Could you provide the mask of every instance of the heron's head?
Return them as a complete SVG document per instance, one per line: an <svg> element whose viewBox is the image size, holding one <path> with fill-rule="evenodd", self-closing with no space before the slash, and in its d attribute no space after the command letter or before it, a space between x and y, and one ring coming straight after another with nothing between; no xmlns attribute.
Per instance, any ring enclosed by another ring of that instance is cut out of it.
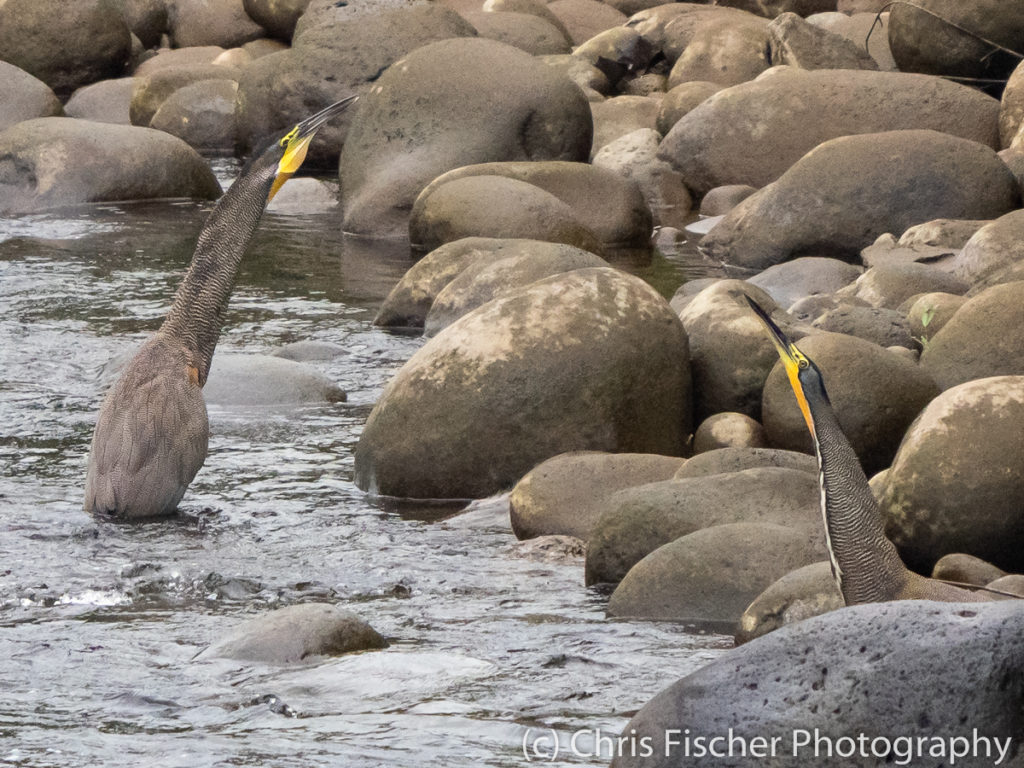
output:
<svg viewBox="0 0 1024 768"><path fill-rule="evenodd" d="M276 140L264 151L264 155L269 154L271 159L277 161L275 176L267 197L268 203L283 185L302 165L316 131L325 123L347 108L359 96L351 96L332 104L319 112L301 121L283 136Z"/></svg>
<svg viewBox="0 0 1024 768"><path fill-rule="evenodd" d="M772 320L767 312L751 298L744 294L747 301L767 330L783 364L807 426L812 436L816 439L816 432L812 415L815 403L829 404L829 400L824 385L821 373L817 366L798 349Z"/></svg>

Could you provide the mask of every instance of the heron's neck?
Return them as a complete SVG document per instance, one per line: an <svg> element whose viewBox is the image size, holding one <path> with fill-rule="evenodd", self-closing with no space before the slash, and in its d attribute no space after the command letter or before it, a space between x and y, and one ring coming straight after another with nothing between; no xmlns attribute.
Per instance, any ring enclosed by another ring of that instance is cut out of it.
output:
<svg viewBox="0 0 1024 768"><path fill-rule="evenodd" d="M271 178L261 178L266 174L245 174L239 178L218 202L203 226L190 265L160 331L182 341L194 354L200 385L205 384L229 299L240 262L257 226L265 206Z"/></svg>
<svg viewBox="0 0 1024 768"><path fill-rule="evenodd" d="M908 572L895 547L885 535L881 510L873 495L858 458L842 430L830 405L824 403L815 409L814 418L822 495L821 504L833 573L847 605L894 599L906 581Z"/></svg>

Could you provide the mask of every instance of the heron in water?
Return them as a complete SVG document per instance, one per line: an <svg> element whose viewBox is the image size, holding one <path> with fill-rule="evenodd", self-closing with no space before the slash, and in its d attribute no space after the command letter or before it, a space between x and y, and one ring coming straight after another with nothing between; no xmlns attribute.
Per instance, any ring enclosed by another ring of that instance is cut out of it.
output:
<svg viewBox="0 0 1024 768"><path fill-rule="evenodd" d="M173 513L206 457L209 431L206 407L202 394L239 264L268 202L301 165L316 131L357 99L353 96L337 102L301 122L254 157L215 206L201 230L191 263L164 323L126 365L101 406L89 456L84 505L85 511L125 518L148 517Z"/></svg>
<svg viewBox="0 0 1024 768"><path fill-rule="evenodd" d="M790 341L762 307L746 295L747 301L767 330L783 364L814 444L818 464L826 542L833 576L847 605L906 599L923 599L958 602L991 600L992 596L919 575L906 568L892 542L885 536L882 512L875 499L857 456L841 428L826 391L820 369Z"/></svg>

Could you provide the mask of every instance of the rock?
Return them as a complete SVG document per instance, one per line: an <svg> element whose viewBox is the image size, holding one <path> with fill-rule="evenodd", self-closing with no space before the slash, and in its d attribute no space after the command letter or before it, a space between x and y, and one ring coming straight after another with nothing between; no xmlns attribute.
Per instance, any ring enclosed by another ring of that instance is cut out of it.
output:
<svg viewBox="0 0 1024 768"><path fill-rule="evenodd" d="M541 562L560 563L578 562L583 556L585 552L585 542L577 537L563 535L547 535L516 542L508 549L513 556Z"/></svg>
<svg viewBox="0 0 1024 768"><path fill-rule="evenodd" d="M979 558L963 553L952 553L942 557L936 562L931 574L932 578L957 582L979 586L984 586L1006 575L1005 571Z"/></svg>
<svg viewBox="0 0 1024 768"><path fill-rule="evenodd" d="M777 467L802 471L817 475L818 469L816 459L809 454L772 448L750 447L727 447L700 453L689 459L685 463L674 475L674 479L681 479L733 472L760 467Z"/></svg>
<svg viewBox="0 0 1024 768"><path fill-rule="evenodd" d="M790 307L801 299L818 294L831 294L855 281L864 272L861 268L836 259L813 257L803 257L772 266L747 280L770 295L782 307Z"/></svg>
<svg viewBox="0 0 1024 768"><path fill-rule="evenodd" d="M446 242L468 236L521 237L567 243L594 252L610 252L618 250L650 254L651 214L638 185L614 172L581 163L549 161L490 163L465 166L441 175L424 188L414 203L409 223L409 235L412 247L417 250L430 250ZM597 237L597 243L587 236L588 232ZM545 233L560 234L556 239Z"/></svg>
<svg viewBox="0 0 1024 768"><path fill-rule="evenodd" d="M865 13L876 14L884 11L886 6L889 5L891 0L837 0L837 11L846 14L854 14Z"/></svg>
<svg viewBox="0 0 1024 768"><path fill-rule="evenodd" d="M532 55L570 54L571 48L562 31L554 24L536 15L524 13L502 12L469 12L462 14L476 29L480 37L497 41L510 45Z"/></svg>
<svg viewBox="0 0 1024 768"><path fill-rule="evenodd" d="M1002 94L999 121L1001 148L1007 148L1011 146L1021 129L1021 125L1024 124L1024 61L1013 70Z"/></svg>
<svg viewBox="0 0 1024 768"><path fill-rule="evenodd" d="M999 578L987 585L987 588L993 591L988 594L999 594L1003 596L1001 599L1012 599L1013 595L1019 598L1024 598L1024 575L1020 574L1011 574Z"/></svg>
<svg viewBox="0 0 1024 768"><path fill-rule="evenodd" d="M728 87L752 80L770 66L766 52L768 48L767 22L751 15L747 19L737 14L712 14L697 26L688 44L673 66L669 78L669 87L673 88L684 82L697 81L709 81Z"/></svg>
<svg viewBox="0 0 1024 768"><path fill-rule="evenodd" d="M860 251L860 261L866 268L883 267L895 267L900 268L910 264L933 267L939 271L949 272L949 263L958 249L925 245L917 243L906 246L901 246L892 233L883 233L872 243Z"/></svg>
<svg viewBox="0 0 1024 768"><path fill-rule="evenodd" d="M310 0L243 0L243 7L248 17L258 24L272 36L286 42L291 40L297 21L310 3Z"/></svg>
<svg viewBox="0 0 1024 768"><path fill-rule="evenodd" d="M150 126L153 117L164 102L176 91L187 86L211 80L238 80L239 71L231 67L211 64L176 67L168 67L159 69L148 75L136 78L130 104L130 117L132 124L145 127Z"/></svg>
<svg viewBox="0 0 1024 768"><path fill-rule="evenodd" d="M210 65L225 53L225 49L219 46L195 46L181 49L161 49L156 55L139 65L134 72L134 76L140 78L149 76L160 70Z"/></svg>
<svg viewBox="0 0 1024 768"><path fill-rule="evenodd" d="M346 138L339 171L343 184L344 230L362 234L393 234L406 230L409 207L426 184L450 169L475 163L512 160L586 160L590 146L590 109L583 95L574 83L523 52L493 40L451 39L419 48L405 58L401 67L392 67L381 76L374 89L363 97ZM457 73L451 72L450 61L461 62ZM503 93L499 104L490 97L495 92Z"/></svg>
<svg viewBox="0 0 1024 768"><path fill-rule="evenodd" d="M821 333L806 337L798 343L800 350L818 366L839 422L868 476L889 465L906 430L917 415L939 391L929 375L914 364L872 343L850 336L832 333ZM762 420L772 446L813 453L813 444L784 369L781 363L771 371L764 388Z"/></svg>
<svg viewBox="0 0 1024 768"><path fill-rule="evenodd" d="M277 53L290 48L280 41L264 38L260 38L243 44L242 49L254 60L273 53Z"/></svg>
<svg viewBox="0 0 1024 768"><path fill-rule="evenodd" d="M721 22L723 27L732 22L746 29L759 26L766 29L767 23L765 19L746 10L729 7L708 6L704 4L682 3L676 5L664 18L663 31L654 33L661 39L657 46L661 48L666 60L674 65L694 40L698 38L702 28L711 21ZM764 55L767 62L767 40ZM642 34L649 35L636 27Z"/></svg>
<svg viewBox="0 0 1024 768"><path fill-rule="evenodd" d="M677 539L657 549L634 566L619 584L609 600L608 615L612 617L723 623L733 628L751 601L772 583L790 571L821 559L825 550L820 542L812 543L807 533L781 526L761 523L733 523L705 528Z"/></svg>
<svg viewBox="0 0 1024 768"><path fill-rule="evenodd" d="M0 61L0 101L4 106L0 119L0 131L25 120L42 117L58 116L62 114L62 106L51 88L40 80L21 69L4 61Z"/></svg>
<svg viewBox="0 0 1024 768"><path fill-rule="evenodd" d="M932 292L921 295L914 301L907 313L907 317L912 337L922 342L922 346L927 346L938 331L940 331L967 300L965 297L943 292Z"/></svg>
<svg viewBox="0 0 1024 768"><path fill-rule="evenodd" d="M347 349L335 343L313 340L305 340L286 344L272 353L274 356L297 362L305 362L329 360L348 354ZM290 184L294 184L296 180L292 180Z"/></svg>
<svg viewBox="0 0 1024 768"><path fill-rule="evenodd" d="M873 307L895 309L912 296L925 293L938 292L952 293L958 295L966 292L967 286L964 282L949 274L927 264L913 263L904 263L872 267L863 273L855 282L838 292L839 298L858 298Z"/></svg>
<svg viewBox="0 0 1024 768"><path fill-rule="evenodd" d="M775 18L784 14L795 14L802 17L817 13L835 10L835 2L831 0L756 0L757 10L760 14L769 18Z"/></svg>
<svg viewBox="0 0 1024 768"><path fill-rule="evenodd" d="M724 412L710 416L699 425L694 435L693 450L696 454L729 447L743 447L758 448L767 446L766 434L761 424L745 414Z"/></svg>
<svg viewBox="0 0 1024 768"><path fill-rule="evenodd" d="M893 56L900 70L944 76L1005 80L1020 60L1019 56L994 48L993 43L1016 51L1024 34L1024 8L1014 4L1008 5L997 0L981 0L968 4L952 0L920 0L915 5L900 3L891 7L888 35Z"/></svg>
<svg viewBox="0 0 1024 768"><path fill-rule="evenodd" d="M812 326L823 331L853 336L883 347L904 347L910 349L915 347L909 321L905 315L894 309L853 306L844 305L827 311L812 322Z"/></svg>
<svg viewBox="0 0 1024 768"><path fill-rule="evenodd" d="M1024 277L1018 266L1024 259L1024 211L1017 210L1006 214L980 228L966 243L960 253L952 259L951 266L954 275L964 281L976 286L990 285L1010 279Z"/></svg>
<svg viewBox="0 0 1024 768"><path fill-rule="evenodd" d="M723 88L720 84L707 81L689 81L678 85L670 89L662 100L656 122L657 131L663 136L684 116Z"/></svg>
<svg viewBox="0 0 1024 768"><path fill-rule="evenodd" d="M203 389L206 403L222 406L282 406L306 403L341 402L346 400L346 393L332 381L313 367L279 357L259 354L236 354L220 352L214 358L209 377Z"/></svg>
<svg viewBox="0 0 1024 768"><path fill-rule="evenodd" d="M476 35L472 26L455 12L432 2L349 2L339 5L332 0L312 0L294 29L293 48L255 60L240 77L237 109L240 149L249 153L269 135L285 130L313 112L347 96L362 92L361 102L321 128L312 143L304 167L334 171L351 123L367 109L370 101L379 104L375 91L368 93L371 83L395 82L382 74L395 62L421 46L455 37ZM422 134L431 121L421 104L414 109L406 102L384 124L374 127L381 145L393 136ZM445 89L443 84L432 81L421 90L424 94ZM425 183L447 166L426 177L409 195L408 204ZM370 161L371 169L385 160L376 153ZM356 177L348 175L344 184L347 188ZM415 121L423 114L426 125ZM435 71L426 78L438 79Z"/></svg>
<svg viewBox="0 0 1024 768"><path fill-rule="evenodd" d="M116 0L116 3L130 30L146 48L156 48L160 43L161 37L167 30L167 10L165 0Z"/></svg>
<svg viewBox="0 0 1024 768"><path fill-rule="evenodd" d="M878 70L878 66L873 57L860 46L838 34L810 23L794 13L788 12L777 16L768 26L771 65L787 65L806 70L830 69Z"/></svg>
<svg viewBox="0 0 1024 768"><path fill-rule="evenodd" d="M438 293L425 319L424 328L426 335L433 336L466 314L489 301L515 292L540 279L576 269L609 266L607 262L592 253L571 246L538 243L538 247L523 253L496 260L481 259L467 266Z"/></svg>
<svg viewBox="0 0 1024 768"><path fill-rule="evenodd" d="M679 54L688 42L681 44L670 57L667 50L668 42L666 31L669 24L681 17L690 17L697 13L720 12L724 10L697 3L675 2L664 4L660 3L631 15L625 25L634 30L648 41L656 51L661 51L672 63L677 59Z"/></svg>
<svg viewBox="0 0 1024 768"><path fill-rule="evenodd" d="M741 616L735 638L736 645L740 645L788 625L844 607L844 599L832 575L830 562L826 560L803 566L785 575L758 595Z"/></svg>
<svg viewBox="0 0 1024 768"><path fill-rule="evenodd" d="M613 171L637 183L651 212L654 226L682 226L686 223L692 203L691 197L678 173L673 170L669 164L657 157L660 136L657 131L650 129L640 129L608 143L598 151L592 161L595 167Z"/></svg>
<svg viewBox="0 0 1024 768"><path fill-rule="evenodd" d="M652 483L618 491L608 498L589 538L585 574L586 584L619 582L637 563L663 545L698 531L719 525L736 523L777 525L800 531L804 538L810 536L823 547L824 535L819 507L820 491L817 476L794 468L756 467L731 474L701 475Z"/></svg>
<svg viewBox="0 0 1024 768"><path fill-rule="evenodd" d="M876 11L862 13L824 12L808 16L807 21L831 32L840 35L853 43L862 51L865 47L879 70L896 72L897 68L889 46L887 33L888 17L884 14L879 18Z"/></svg>
<svg viewBox="0 0 1024 768"><path fill-rule="evenodd" d="M567 453L548 459L525 475L514 487L509 499L512 530L519 540L554 534L574 536L585 541L589 538L602 510L602 503L616 491L670 478L683 462L681 458L647 454Z"/></svg>
<svg viewBox="0 0 1024 768"><path fill-rule="evenodd" d="M511 12L531 14L547 21L557 28L567 42L571 43L571 36L561 21L547 6L543 0L485 0L482 7L485 12Z"/></svg>
<svg viewBox="0 0 1024 768"><path fill-rule="evenodd" d="M174 91L161 105L150 121L150 127L178 136L195 149L232 151L235 145L236 129L234 107L238 86L236 81L228 79L199 81Z"/></svg>
<svg viewBox="0 0 1024 768"><path fill-rule="evenodd" d="M131 53L130 30L115 6L105 0L78 0L70 4L62 0L5 0L0 6L0 60L20 68L52 88L58 97L65 98L82 85L121 75Z"/></svg>
<svg viewBox="0 0 1024 768"><path fill-rule="evenodd" d="M621 80L618 85L619 94L649 97L653 96L661 100L668 89L667 76L653 72L649 72L630 79Z"/></svg>
<svg viewBox="0 0 1024 768"><path fill-rule="evenodd" d="M560 55L544 56L536 57L539 61L552 68L559 74L575 82L584 93L588 95L588 99L602 101L605 94L611 93L612 88L607 76L598 69L587 62L571 55Z"/></svg>
<svg viewBox="0 0 1024 768"><path fill-rule="evenodd" d="M548 8L563 24L568 31L573 45L580 45L603 31L622 25L627 21L626 15L611 6L596 0L556 0L548 4Z"/></svg>
<svg viewBox="0 0 1024 768"><path fill-rule="evenodd" d="M825 748L843 748L842 766L883 767L897 759L911 764L960 765L961 759L928 756L928 748L945 738L958 737L968 749L972 735L998 738L1001 745L1016 739L1024 726L1024 718L1016 704L1024 693L1024 615L1019 606L1002 603L963 604L922 601L897 601L854 606L793 624L731 651L668 687L652 699L622 729L633 741L650 745L652 757L623 755L611 761L614 768L667 768L671 766L756 766L796 768L824 761ZM699 737L706 746L714 736L733 738L750 747L761 736L764 756L682 758L682 745L666 748L666 736L681 743L685 729L692 745ZM991 741L982 743L978 759L963 764L992 764L997 758L980 757ZM884 756L872 757L871 746L879 736L887 741L875 747ZM775 756L767 752L771 736L779 739ZM856 752L859 735L864 733L863 752ZM814 737L822 739L816 757ZM918 751L918 738L926 745Z"/></svg>
<svg viewBox="0 0 1024 768"><path fill-rule="evenodd" d="M699 244L706 257L742 268L762 269L793 257L812 254L852 259L883 232L903 231L911 225L939 217L962 218L992 218L1016 207L1018 194L1015 181L994 151L983 145L936 131L911 130L848 136L826 142L802 158L777 181L750 196L728 214Z"/></svg>
<svg viewBox="0 0 1024 768"><path fill-rule="evenodd" d="M293 178L279 191L267 206L266 212L278 214L310 214L330 211L337 208L339 192L338 187L334 184L307 177Z"/></svg>
<svg viewBox="0 0 1024 768"><path fill-rule="evenodd" d="M913 226L901 235L898 242L900 246L921 245L961 249L980 228L989 222L984 220L937 219Z"/></svg>
<svg viewBox="0 0 1024 768"><path fill-rule="evenodd" d="M642 280L610 268L576 270L533 283L519 292L491 301L452 324L420 349L391 380L368 419L354 454L358 487L383 495L424 498L478 498L509 487L542 460L574 449L680 455L691 428L690 380L686 334L664 299Z"/></svg>
<svg viewBox="0 0 1024 768"><path fill-rule="evenodd" d="M778 360L777 354L765 336L763 327L744 300L743 294L747 294L773 315L787 334L795 330L785 317L775 313L778 307L768 294L742 281L725 279L709 286L695 296L679 314L688 335L695 396L695 417L699 422L718 412L738 412L754 417L760 414L761 391L769 372ZM796 331L790 338L799 338L801 334Z"/></svg>
<svg viewBox="0 0 1024 768"><path fill-rule="evenodd" d="M319 656L336 656L348 653L387 647L387 642L367 623L352 613L324 603L306 603L281 608L244 622L230 634L202 652L202 658L223 658L272 664L291 664L312 659Z"/></svg>
<svg viewBox="0 0 1024 768"><path fill-rule="evenodd" d="M974 555L1010 572L1024 571L1024 480L1018 471L1024 454L1024 376L999 376L975 380L947 389L927 406L905 435L882 487L881 502L887 521L887 531L909 568L928 572L939 558L954 551ZM922 366L929 352L922 355Z"/></svg>
<svg viewBox="0 0 1024 768"><path fill-rule="evenodd" d="M998 102L971 88L945 80L911 74L846 70L803 70L789 68L772 70L768 75L737 86L710 99L681 118L665 138L659 153L682 174L690 189L698 196L719 185L746 184L760 188L774 181L812 149L826 141L845 135L908 129L933 129L998 148Z"/></svg>
<svg viewBox="0 0 1024 768"><path fill-rule="evenodd" d="M853 298L837 299L834 295L820 294L800 299L790 306L788 314L795 322L809 324L826 313L842 306L868 306L866 302Z"/></svg>
<svg viewBox="0 0 1024 768"><path fill-rule="evenodd" d="M1024 282L1018 281L991 287L967 300L940 329L931 336L921 358L921 365L944 390L971 380L994 376L1024 375L1024 294Z"/></svg>
<svg viewBox="0 0 1024 768"><path fill-rule="evenodd" d="M249 41L265 36L263 29L246 14L242 0L219 0L213 3L206 0L167 0L168 31L175 48L181 48L193 46L216 45L228 48L239 46Z"/></svg>
<svg viewBox="0 0 1024 768"><path fill-rule="evenodd" d="M655 54L655 50L648 40L633 29L625 26L618 26L600 33L585 42L573 51L573 55L586 61L602 71L614 87L623 77L644 71L651 62Z"/></svg>
<svg viewBox="0 0 1024 768"><path fill-rule="evenodd" d="M76 90L64 107L65 116L98 122L106 122L130 126L130 104L133 91L137 84L137 80L134 76L100 81Z"/></svg>
<svg viewBox="0 0 1024 768"><path fill-rule="evenodd" d="M601 148L621 137L642 129L651 129L655 127L660 104L658 99L649 97L624 95L610 98L604 101L590 104L594 129L591 157L595 155Z"/></svg>
<svg viewBox="0 0 1024 768"><path fill-rule="evenodd" d="M711 217L722 217L757 190L749 185L725 185L708 191L701 201L700 212L702 216Z"/></svg>
<svg viewBox="0 0 1024 768"><path fill-rule="evenodd" d="M159 131L58 117L23 121L0 134L0 211L10 214L34 212L51 208L103 201L182 197L214 199L220 195L220 187L205 161L182 141Z"/></svg>

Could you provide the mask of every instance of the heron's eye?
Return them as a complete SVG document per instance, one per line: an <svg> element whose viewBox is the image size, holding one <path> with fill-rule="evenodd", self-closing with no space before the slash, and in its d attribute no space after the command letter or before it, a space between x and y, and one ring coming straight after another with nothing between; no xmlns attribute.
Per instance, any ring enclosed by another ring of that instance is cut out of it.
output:
<svg viewBox="0 0 1024 768"><path fill-rule="evenodd" d="M804 358L800 358L798 361L798 367L801 371L807 369L809 365L808 361Z"/></svg>

